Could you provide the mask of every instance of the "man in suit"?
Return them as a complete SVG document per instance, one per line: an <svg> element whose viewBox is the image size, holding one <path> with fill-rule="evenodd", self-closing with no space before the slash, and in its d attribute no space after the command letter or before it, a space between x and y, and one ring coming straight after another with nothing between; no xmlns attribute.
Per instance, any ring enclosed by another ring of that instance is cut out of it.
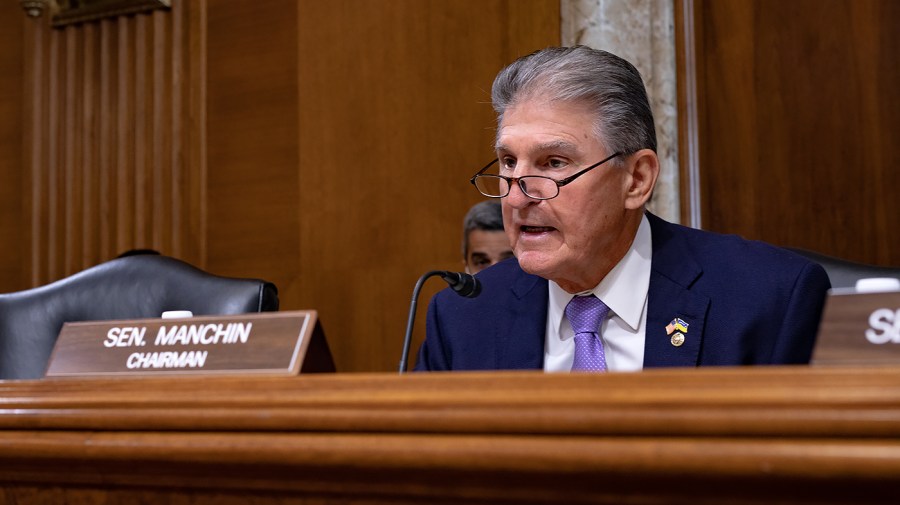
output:
<svg viewBox="0 0 900 505"><path fill-rule="evenodd" d="M471 207L464 218L462 248L465 271L470 274L474 274L505 259L513 257L513 253L503 227L503 221L500 202L495 200L490 200L477 203Z"/></svg>
<svg viewBox="0 0 900 505"><path fill-rule="evenodd" d="M433 298L428 310L426 339L419 353L416 370L542 369L548 371L633 371L648 367L808 363L829 282L823 268L798 256L762 243L695 230L666 222L644 211L659 174L654 122L641 76L630 63L610 53L583 47L548 48L517 60L499 73L493 84L492 101L499 118L496 139L497 160L477 173L471 180L484 195L501 199L505 229L516 256L478 274L484 290L478 298L464 299L444 289Z"/></svg>

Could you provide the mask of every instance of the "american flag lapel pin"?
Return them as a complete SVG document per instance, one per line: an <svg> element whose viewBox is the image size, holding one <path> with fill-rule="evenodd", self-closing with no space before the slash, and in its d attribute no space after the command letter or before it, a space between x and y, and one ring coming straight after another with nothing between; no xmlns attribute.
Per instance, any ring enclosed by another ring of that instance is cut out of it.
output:
<svg viewBox="0 0 900 505"><path fill-rule="evenodd" d="M679 347L684 343L686 334L688 331L689 324L683 320L676 317L666 326L666 333L671 336L670 342L674 347Z"/></svg>

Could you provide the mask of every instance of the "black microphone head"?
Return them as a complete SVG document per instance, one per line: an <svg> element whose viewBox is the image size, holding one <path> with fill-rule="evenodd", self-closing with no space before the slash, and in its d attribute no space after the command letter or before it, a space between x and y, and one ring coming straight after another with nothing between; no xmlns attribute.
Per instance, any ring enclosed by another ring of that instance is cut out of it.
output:
<svg viewBox="0 0 900 505"><path fill-rule="evenodd" d="M473 275L461 272L445 272L440 276L448 283L452 290L461 296L471 298L479 296L481 289L481 284Z"/></svg>

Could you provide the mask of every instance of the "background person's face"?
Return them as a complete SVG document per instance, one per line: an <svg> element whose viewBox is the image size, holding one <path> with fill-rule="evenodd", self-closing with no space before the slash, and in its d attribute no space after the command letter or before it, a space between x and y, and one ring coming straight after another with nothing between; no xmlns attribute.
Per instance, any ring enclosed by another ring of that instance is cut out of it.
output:
<svg viewBox="0 0 900 505"><path fill-rule="evenodd" d="M627 231L625 197L629 182L628 171L610 163L585 174L560 190L560 194L552 200L536 200L527 198L516 185L502 202L505 229L518 261L525 271L554 281L569 292L578 292L594 287L622 256L633 238L633 231ZM587 112L590 108L579 102L551 102L541 97L535 97L506 110L498 132L498 154L501 174L516 177L527 175L543 175L559 180L610 156L595 137L593 116Z"/></svg>
<svg viewBox="0 0 900 505"><path fill-rule="evenodd" d="M474 274L498 262L513 256L509 241L506 235L503 231L491 231L475 229L469 232L468 239L468 248L467 257L465 258L466 270L469 274Z"/></svg>

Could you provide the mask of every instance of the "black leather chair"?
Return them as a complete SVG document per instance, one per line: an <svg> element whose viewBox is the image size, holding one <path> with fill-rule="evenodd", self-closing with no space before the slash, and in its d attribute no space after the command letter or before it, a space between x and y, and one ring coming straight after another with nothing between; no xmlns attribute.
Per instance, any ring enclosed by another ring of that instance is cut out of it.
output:
<svg viewBox="0 0 900 505"><path fill-rule="evenodd" d="M223 315L278 310L277 290L274 284L260 280L221 277L206 272L174 258L156 255L136 255L114 259L50 284L33 289L0 295L0 379L29 379L43 377L58 334L64 322L148 318L159 317L165 310L188 310L197 315Z"/></svg>
<svg viewBox="0 0 900 505"><path fill-rule="evenodd" d="M853 262L815 252L803 249L786 247L786 249L805 257L819 264L826 270L833 288L854 287L857 280L864 278L885 277L900 278L900 268L877 266Z"/></svg>

